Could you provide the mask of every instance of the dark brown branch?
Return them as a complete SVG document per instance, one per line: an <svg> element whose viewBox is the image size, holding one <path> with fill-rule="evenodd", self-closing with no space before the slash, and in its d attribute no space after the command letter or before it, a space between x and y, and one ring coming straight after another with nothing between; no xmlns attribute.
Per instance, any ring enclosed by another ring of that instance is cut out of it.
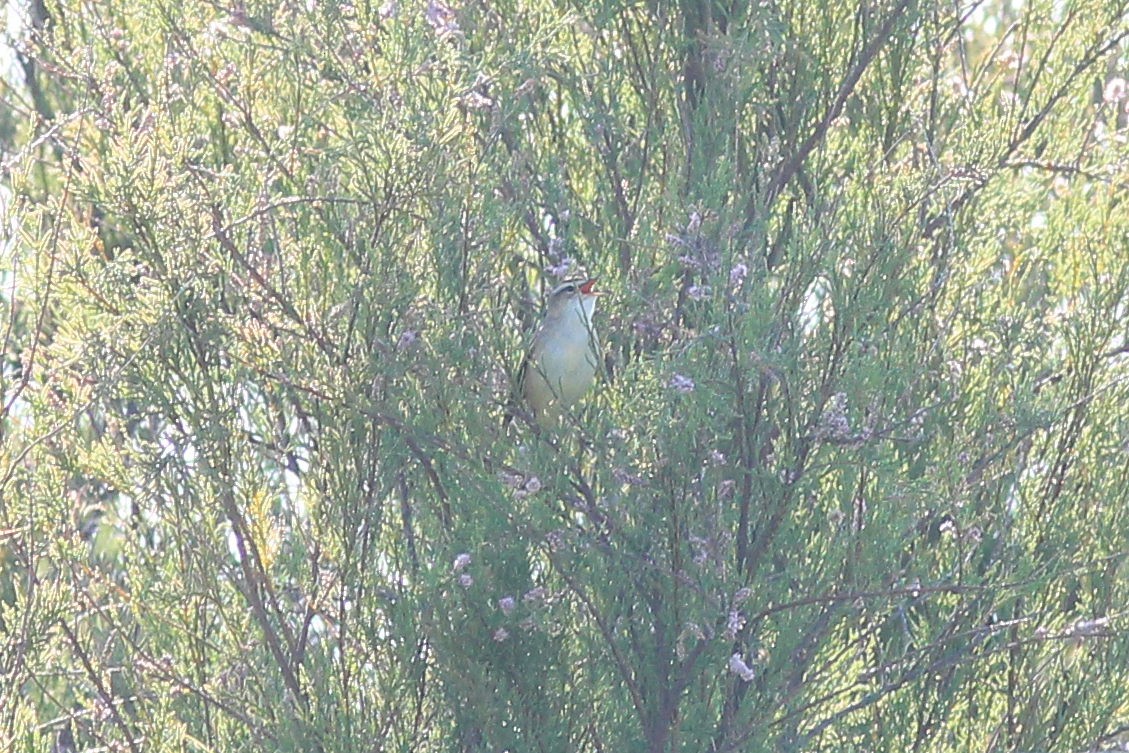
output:
<svg viewBox="0 0 1129 753"><path fill-rule="evenodd" d="M796 174L813 151L824 139L830 127L854 92L861 77L893 34L895 24L904 14L911 0L902 0L891 12L875 35L863 50L852 68L841 83L834 99L817 125L791 156L780 164L767 187L765 205L770 204ZM746 230L750 226L756 196L750 199L746 214Z"/></svg>
<svg viewBox="0 0 1129 753"><path fill-rule="evenodd" d="M101 675L93 665L88 654L83 648L76 635L64 620L60 620L59 624L77 656L82 664L88 678L114 722L123 735L132 753L140 753L140 749L131 730L118 710L118 705L112 694L103 681Z"/></svg>

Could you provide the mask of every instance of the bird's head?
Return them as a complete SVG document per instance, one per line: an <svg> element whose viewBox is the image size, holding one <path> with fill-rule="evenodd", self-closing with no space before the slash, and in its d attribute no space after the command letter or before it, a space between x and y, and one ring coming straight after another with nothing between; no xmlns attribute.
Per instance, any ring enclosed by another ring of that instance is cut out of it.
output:
<svg viewBox="0 0 1129 753"><path fill-rule="evenodd" d="M582 308L587 316L591 316L595 306L595 300L601 293L595 290L596 278L589 278L585 279L576 279L563 282L550 293L548 301L548 315L552 316L562 314L574 305Z"/></svg>

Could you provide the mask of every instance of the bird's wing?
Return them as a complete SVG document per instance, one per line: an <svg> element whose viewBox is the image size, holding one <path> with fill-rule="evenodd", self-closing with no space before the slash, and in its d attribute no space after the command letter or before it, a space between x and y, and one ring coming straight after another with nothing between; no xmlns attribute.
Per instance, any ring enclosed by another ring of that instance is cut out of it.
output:
<svg viewBox="0 0 1129 753"><path fill-rule="evenodd" d="M525 383L530 369L533 368L532 356L535 345L541 333L540 327L530 339L520 364L511 379L511 387L506 405L503 425L507 426L512 421L514 416L524 412L523 404Z"/></svg>

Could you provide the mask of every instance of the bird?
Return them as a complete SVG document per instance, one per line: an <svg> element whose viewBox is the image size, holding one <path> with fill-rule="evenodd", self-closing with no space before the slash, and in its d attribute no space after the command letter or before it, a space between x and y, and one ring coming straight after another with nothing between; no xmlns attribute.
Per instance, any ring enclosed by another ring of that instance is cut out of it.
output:
<svg viewBox="0 0 1129 753"><path fill-rule="evenodd" d="M597 297L601 294L595 290L596 278L567 280L553 289L548 298L545 317L534 334L531 345L518 372L517 383L521 397L541 426L550 425L567 409L578 401L592 387L598 367L600 347L592 323Z"/></svg>

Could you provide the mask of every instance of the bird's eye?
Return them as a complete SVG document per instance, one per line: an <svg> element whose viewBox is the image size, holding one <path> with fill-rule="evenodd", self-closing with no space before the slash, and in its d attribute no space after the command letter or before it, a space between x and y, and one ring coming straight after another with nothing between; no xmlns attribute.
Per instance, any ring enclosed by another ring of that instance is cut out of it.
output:
<svg viewBox="0 0 1129 753"><path fill-rule="evenodd" d="M561 287L560 293L565 294L571 294L576 292L576 286L573 284L568 284Z"/></svg>

